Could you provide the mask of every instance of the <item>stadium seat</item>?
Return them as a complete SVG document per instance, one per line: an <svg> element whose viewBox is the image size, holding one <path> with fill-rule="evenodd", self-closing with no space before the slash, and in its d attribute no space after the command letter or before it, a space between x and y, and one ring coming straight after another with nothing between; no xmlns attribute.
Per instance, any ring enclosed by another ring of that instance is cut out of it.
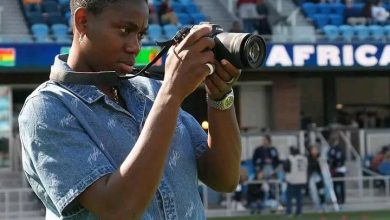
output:
<svg viewBox="0 0 390 220"><path fill-rule="evenodd" d="M207 21L207 18L204 14L200 13L193 13L195 14L191 14L191 16L193 20L194 24L197 24L204 21Z"/></svg>
<svg viewBox="0 0 390 220"><path fill-rule="evenodd" d="M193 24L192 18L186 13L176 13L176 15L179 21L182 25L186 25Z"/></svg>
<svg viewBox="0 0 390 220"><path fill-rule="evenodd" d="M340 28L339 29L341 37L346 41L350 42L350 40L351 42L354 36L354 30L352 26L348 25L342 25L338 27Z"/></svg>
<svg viewBox="0 0 390 220"><path fill-rule="evenodd" d="M68 26L64 24L54 24L51 26L51 30L54 36L55 35L56 37L63 36L68 36Z"/></svg>
<svg viewBox="0 0 390 220"><path fill-rule="evenodd" d="M70 0L58 0L58 2L61 6L68 5L69 5Z"/></svg>
<svg viewBox="0 0 390 220"><path fill-rule="evenodd" d="M175 36L175 35L178 31L179 30L177 26L176 25L168 24L166 25L164 25L163 28L165 35L168 39L170 39Z"/></svg>
<svg viewBox="0 0 390 220"><path fill-rule="evenodd" d="M339 28L337 26L333 25L328 25L324 26L323 30L328 40L333 41L338 39L339 37Z"/></svg>
<svg viewBox="0 0 390 220"><path fill-rule="evenodd" d="M57 2L53 1L45 1L41 3L42 7L42 11L47 13L59 11L59 6Z"/></svg>
<svg viewBox="0 0 390 220"><path fill-rule="evenodd" d="M371 36L373 40L377 40L378 41L383 39L385 35L384 28L382 26L376 25L372 25L368 26L369 31Z"/></svg>
<svg viewBox="0 0 390 220"><path fill-rule="evenodd" d="M314 14L312 17L313 21L315 25L318 29L322 29L324 26L329 24L328 21L328 16L324 14Z"/></svg>
<svg viewBox="0 0 390 220"><path fill-rule="evenodd" d="M387 25L383 27L385 36L386 36L389 41L390 39L390 25Z"/></svg>
<svg viewBox="0 0 390 220"><path fill-rule="evenodd" d="M66 44L70 44L71 42L71 40L69 36L59 36L55 38L55 42L59 43L63 44L62 43Z"/></svg>
<svg viewBox="0 0 390 220"><path fill-rule="evenodd" d="M180 3L176 2L172 2L171 7L175 13L180 13L184 12L184 5Z"/></svg>
<svg viewBox="0 0 390 220"><path fill-rule="evenodd" d="M304 12L308 17L313 17L311 16L317 13L317 5L312 3L307 2L309 3L304 3L302 6L302 8Z"/></svg>
<svg viewBox="0 0 390 220"><path fill-rule="evenodd" d="M185 4L191 3L194 1L190 0L178 0L180 3Z"/></svg>
<svg viewBox="0 0 390 220"><path fill-rule="evenodd" d="M34 24L42 23L46 23L46 21L42 14L43 13L37 12L31 12L27 14L27 21L30 26Z"/></svg>
<svg viewBox="0 0 390 220"><path fill-rule="evenodd" d="M25 3L24 8L26 12L26 13L37 12L41 12L41 5L39 4L26 4Z"/></svg>
<svg viewBox="0 0 390 220"><path fill-rule="evenodd" d="M370 34L370 32L367 26L363 25L356 25L358 26L354 26L353 28L355 32L356 36L357 39L363 41L363 40L367 40L369 38Z"/></svg>
<svg viewBox="0 0 390 220"><path fill-rule="evenodd" d="M34 36L48 36L49 31L49 27L45 24L34 24L33 26L32 24L31 30Z"/></svg>
<svg viewBox="0 0 390 220"><path fill-rule="evenodd" d="M345 9L345 5L344 4L336 3L335 4L331 4L332 13L340 15L342 15L343 17Z"/></svg>
<svg viewBox="0 0 390 220"><path fill-rule="evenodd" d="M330 14L332 9L330 4L326 3L320 3L317 5L319 13L324 14Z"/></svg>
<svg viewBox="0 0 390 220"><path fill-rule="evenodd" d="M344 21L344 17L342 15L338 14L330 14L329 17L329 23L332 25L334 25L338 26L342 25Z"/></svg>
<svg viewBox="0 0 390 220"><path fill-rule="evenodd" d="M190 14L200 13L199 12L199 10L197 5L193 3L186 3L188 4L184 4L184 11L185 11Z"/></svg>
<svg viewBox="0 0 390 220"><path fill-rule="evenodd" d="M160 25L156 24L150 24L148 30L148 38L152 41L154 42L157 41L161 40L163 38L162 29Z"/></svg>
<svg viewBox="0 0 390 220"><path fill-rule="evenodd" d="M59 24L67 24L67 20L65 18L61 13L57 11L58 12L52 12L48 13L47 17L47 21L48 25Z"/></svg>

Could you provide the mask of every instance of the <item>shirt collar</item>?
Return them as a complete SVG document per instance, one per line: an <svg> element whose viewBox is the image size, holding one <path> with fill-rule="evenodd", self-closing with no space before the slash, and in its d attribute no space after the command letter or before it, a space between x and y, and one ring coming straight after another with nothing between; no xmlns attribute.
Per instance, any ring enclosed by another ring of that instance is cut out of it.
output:
<svg viewBox="0 0 390 220"><path fill-rule="evenodd" d="M62 86L66 88L72 92L81 99L90 104L97 101L98 100L104 96L104 92L103 94L95 85L84 85L68 83L58 83ZM68 58L68 54L67 54L56 55L54 63L51 67L51 72L55 71L60 72L64 72L72 74L78 74L70 68L66 62Z"/></svg>

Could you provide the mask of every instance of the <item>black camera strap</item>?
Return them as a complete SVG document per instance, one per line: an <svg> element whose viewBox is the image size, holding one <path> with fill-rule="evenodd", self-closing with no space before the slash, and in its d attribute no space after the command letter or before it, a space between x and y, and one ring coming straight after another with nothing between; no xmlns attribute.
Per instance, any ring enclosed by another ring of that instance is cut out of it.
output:
<svg viewBox="0 0 390 220"><path fill-rule="evenodd" d="M163 74L153 73L148 71L163 55L167 53L169 49L172 45L180 43L189 32L192 27L185 27L180 29L173 38L167 41L155 43L163 49L158 53L154 59L140 70L136 68L132 70L135 73L124 74L113 71L95 72L88 72L64 71L53 68L51 70L50 76L50 80L61 83L83 84L86 85L90 84L93 85L102 85L117 86L121 80L130 79L139 76L143 76L156 79L163 80Z"/></svg>

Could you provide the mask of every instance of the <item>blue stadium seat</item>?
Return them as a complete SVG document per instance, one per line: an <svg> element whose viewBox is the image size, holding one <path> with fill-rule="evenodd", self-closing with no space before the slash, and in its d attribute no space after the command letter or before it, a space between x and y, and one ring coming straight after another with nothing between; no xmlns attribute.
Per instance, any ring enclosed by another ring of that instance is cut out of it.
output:
<svg viewBox="0 0 390 220"><path fill-rule="evenodd" d="M193 20L194 24L197 24L201 22L207 21L207 18L204 14L200 13L193 13L195 14L191 14L191 16Z"/></svg>
<svg viewBox="0 0 390 220"><path fill-rule="evenodd" d="M344 17L342 15L338 14L330 14L329 17L329 23L332 25L340 26L341 25L344 23Z"/></svg>
<svg viewBox="0 0 390 220"><path fill-rule="evenodd" d="M180 3L176 2L172 2L171 7L172 8L174 12L179 13L185 12L184 11L184 5Z"/></svg>
<svg viewBox="0 0 390 220"><path fill-rule="evenodd" d="M156 24L150 24L148 28L148 38L152 41L154 42L157 41L161 40L163 38L162 29L160 25Z"/></svg>
<svg viewBox="0 0 390 220"><path fill-rule="evenodd" d="M319 13L324 14L330 14L332 9L330 4L326 3L320 3L317 5Z"/></svg>
<svg viewBox="0 0 390 220"><path fill-rule="evenodd" d="M350 42L350 40L351 42L354 36L354 30L352 26L348 25L342 25L338 27L340 28L339 29L341 37L346 41Z"/></svg>
<svg viewBox="0 0 390 220"><path fill-rule="evenodd" d="M345 5L343 4L337 3L333 3L335 4L331 4L332 13L342 15L344 15L345 7Z"/></svg>
<svg viewBox="0 0 390 220"><path fill-rule="evenodd" d="M194 1L190 0L178 0L180 3L185 4L191 3Z"/></svg>
<svg viewBox="0 0 390 220"><path fill-rule="evenodd" d="M378 41L383 39L385 35L385 32L383 27L378 25L371 25L369 26L368 27L369 31L372 38L373 39Z"/></svg>
<svg viewBox="0 0 390 220"><path fill-rule="evenodd" d="M31 12L27 14L27 19L30 26L34 24L42 23L46 23L46 21L42 14L43 13L37 12Z"/></svg>
<svg viewBox="0 0 390 220"><path fill-rule="evenodd" d="M384 31L384 33L388 40L389 39L390 41L390 25L387 25L383 27Z"/></svg>
<svg viewBox="0 0 390 220"><path fill-rule="evenodd" d="M26 4L25 3L24 8L26 12L26 13L37 12L41 12L42 8L41 10L41 5L39 4Z"/></svg>
<svg viewBox="0 0 390 220"><path fill-rule="evenodd" d="M50 38L49 37L49 27L45 24L34 24L33 26L32 24L31 30L36 42L43 43L47 43L52 42Z"/></svg>
<svg viewBox="0 0 390 220"><path fill-rule="evenodd" d="M71 4L70 3L69 4L70 0L58 0L58 3L62 6L67 5Z"/></svg>
<svg viewBox="0 0 390 220"><path fill-rule="evenodd" d="M49 27L45 24L35 24L31 26L31 30L34 36L47 36L49 32Z"/></svg>
<svg viewBox="0 0 390 220"><path fill-rule="evenodd" d="M355 14L361 14L362 11L364 7L364 3L354 3L353 7L352 5L354 12L355 10Z"/></svg>
<svg viewBox="0 0 390 220"><path fill-rule="evenodd" d="M48 13L47 18L47 22L49 25L58 24L67 24L67 20L66 19L61 13L57 11L58 12L52 12Z"/></svg>
<svg viewBox="0 0 390 220"><path fill-rule="evenodd" d="M47 13L59 11L59 6L57 2L53 1L45 1L41 3L42 7L42 11Z"/></svg>
<svg viewBox="0 0 390 220"><path fill-rule="evenodd" d="M179 21L182 25L186 25L193 24L192 18L186 13L176 13L176 15Z"/></svg>
<svg viewBox="0 0 390 220"><path fill-rule="evenodd" d="M199 10L197 5L193 3L186 3L188 4L184 4L184 11L185 11L190 14L200 13L199 12Z"/></svg>
<svg viewBox="0 0 390 220"><path fill-rule="evenodd" d="M175 35L178 31L179 30L177 26L172 24L166 24L168 25L164 25L163 28L165 35L168 39L170 39L175 36Z"/></svg>
<svg viewBox="0 0 390 220"><path fill-rule="evenodd" d="M312 15L317 13L317 5L312 3L311 3L307 2L309 3L304 3L302 6L302 8L304 12L308 17L312 17Z"/></svg>
<svg viewBox="0 0 390 220"><path fill-rule="evenodd" d="M353 28L355 32L356 36L357 39L363 41L368 39L370 35L370 32L367 26L363 25L356 25L358 26L354 26Z"/></svg>
<svg viewBox="0 0 390 220"><path fill-rule="evenodd" d="M337 26L333 25L327 25L325 26L324 26L323 30L328 40L333 41L338 39L340 34L339 32L339 28Z"/></svg>
<svg viewBox="0 0 390 220"><path fill-rule="evenodd" d="M324 14L314 14L312 17L314 23L317 28L322 29L324 26L329 24L328 19L328 15Z"/></svg>
<svg viewBox="0 0 390 220"><path fill-rule="evenodd" d="M70 44L71 42L71 40L69 36L58 36L55 38L55 42L63 44Z"/></svg>
<svg viewBox="0 0 390 220"><path fill-rule="evenodd" d="M54 24L51 26L51 30L52 32L56 37L61 36L68 36L68 26L64 24Z"/></svg>

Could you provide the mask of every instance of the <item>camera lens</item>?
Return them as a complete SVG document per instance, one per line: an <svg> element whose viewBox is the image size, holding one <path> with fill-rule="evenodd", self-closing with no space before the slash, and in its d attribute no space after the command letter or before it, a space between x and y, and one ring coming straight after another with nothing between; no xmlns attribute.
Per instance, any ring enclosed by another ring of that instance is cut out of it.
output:
<svg viewBox="0 0 390 220"><path fill-rule="evenodd" d="M242 54L246 59L246 61L249 67L253 68L257 68L258 67L262 64L265 57L264 55L265 53L265 45L264 41L260 36L256 35L250 35L246 40L244 47L244 51L243 49L244 54Z"/></svg>

